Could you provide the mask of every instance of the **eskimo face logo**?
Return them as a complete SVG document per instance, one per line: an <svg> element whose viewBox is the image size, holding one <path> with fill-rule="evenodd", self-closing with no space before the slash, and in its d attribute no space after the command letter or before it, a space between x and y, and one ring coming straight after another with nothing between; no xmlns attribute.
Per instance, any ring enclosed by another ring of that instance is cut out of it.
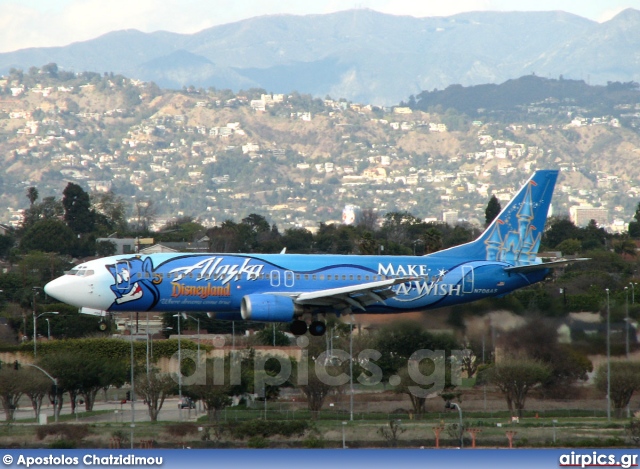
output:
<svg viewBox="0 0 640 469"><path fill-rule="evenodd" d="M133 285L130 285L131 273L127 267L118 265L116 271L116 287L119 291L121 295L120 297L116 298L116 303L120 304L139 299L143 296L143 291L138 282L134 282Z"/></svg>
<svg viewBox="0 0 640 469"><path fill-rule="evenodd" d="M158 299L158 294L157 287L152 283L153 273L153 267L151 262L148 258L143 261L139 258L129 258L131 259L122 260L113 265L108 266L108 269L114 278L115 283L110 286L111 290L115 294L115 299L110 310L136 310L140 311L147 310L155 305Z"/></svg>

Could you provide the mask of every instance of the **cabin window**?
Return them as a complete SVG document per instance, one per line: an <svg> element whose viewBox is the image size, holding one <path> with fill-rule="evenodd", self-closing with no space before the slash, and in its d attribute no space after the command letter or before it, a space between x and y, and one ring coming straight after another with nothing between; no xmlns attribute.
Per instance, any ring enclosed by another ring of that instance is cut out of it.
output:
<svg viewBox="0 0 640 469"><path fill-rule="evenodd" d="M322 281L324 280L324 275L320 275L319 279Z"/></svg>
<svg viewBox="0 0 640 469"><path fill-rule="evenodd" d="M361 281L362 278L361 275L358 275L357 278L358 281Z"/></svg>
<svg viewBox="0 0 640 469"><path fill-rule="evenodd" d="M312 279L314 282L317 278L317 276L316 275L312 275Z"/></svg>
<svg viewBox="0 0 640 469"><path fill-rule="evenodd" d="M309 275L307 274L305 274L304 277L305 280L309 280Z"/></svg>
<svg viewBox="0 0 640 469"><path fill-rule="evenodd" d="M296 280L300 280L301 276L300 274L296 274Z"/></svg>
<svg viewBox="0 0 640 469"><path fill-rule="evenodd" d="M349 275L349 280L353 280L354 278L354 276L353 275Z"/></svg>
<svg viewBox="0 0 640 469"><path fill-rule="evenodd" d="M342 275L342 280L346 280L346 275Z"/></svg>

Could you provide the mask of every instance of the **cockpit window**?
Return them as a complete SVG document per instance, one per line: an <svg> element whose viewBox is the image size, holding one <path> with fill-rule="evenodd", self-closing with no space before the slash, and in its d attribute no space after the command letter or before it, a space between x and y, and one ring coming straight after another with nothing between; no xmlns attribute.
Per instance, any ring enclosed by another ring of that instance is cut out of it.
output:
<svg viewBox="0 0 640 469"><path fill-rule="evenodd" d="M82 277L90 276L94 274L95 272L94 270L86 269L73 269L64 273L68 275L72 275Z"/></svg>

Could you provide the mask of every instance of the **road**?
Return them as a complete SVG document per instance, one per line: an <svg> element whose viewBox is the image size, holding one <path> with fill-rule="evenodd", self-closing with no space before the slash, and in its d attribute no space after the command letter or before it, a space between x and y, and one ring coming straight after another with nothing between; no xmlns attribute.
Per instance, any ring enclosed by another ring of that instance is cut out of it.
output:
<svg viewBox="0 0 640 469"><path fill-rule="evenodd" d="M94 411L110 411L89 417L77 416L77 421L85 423L105 422L118 423L131 423L131 401L123 404L119 401L108 401L98 400L94 405ZM204 414L200 404L194 409L178 409L178 398L165 399L158 417L162 421L194 421ZM23 399L20 406L15 412L14 417L17 422L34 418L34 412L30 405L30 402ZM135 422L150 422L147 406L139 399L135 404ZM41 414L47 415L49 424L54 421L53 406L47 401L42 404ZM60 415L71 415L71 408L68 400L63 406ZM77 407L78 412L84 411L84 404Z"/></svg>

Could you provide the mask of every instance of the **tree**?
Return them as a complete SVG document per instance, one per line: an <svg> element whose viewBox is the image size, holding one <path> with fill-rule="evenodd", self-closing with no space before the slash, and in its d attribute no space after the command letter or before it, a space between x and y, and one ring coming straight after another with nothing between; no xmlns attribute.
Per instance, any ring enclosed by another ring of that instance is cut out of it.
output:
<svg viewBox="0 0 640 469"><path fill-rule="evenodd" d="M616 254L634 257L637 255L637 250L636 252L637 247L634 241L628 237L624 237L624 238L617 240L612 243L614 251Z"/></svg>
<svg viewBox="0 0 640 469"><path fill-rule="evenodd" d="M547 249L551 249L555 248L563 241L567 239L581 239L582 237L579 228L567 217L554 217L549 218L544 232L543 234L542 243Z"/></svg>
<svg viewBox="0 0 640 469"><path fill-rule="evenodd" d="M397 373L401 368L405 366L414 353L423 350L444 350L448 356L452 350L457 349L457 344L452 336L445 334L432 334L424 330L416 323L408 321L397 321L383 328L378 332L373 348L383 354L377 363L382 370L385 379Z"/></svg>
<svg viewBox="0 0 640 469"><path fill-rule="evenodd" d="M372 236L371 232L365 231L362 236L358 242L358 247L360 254L365 255L373 255L377 254L378 248L378 244L376 240Z"/></svg>
<svg viewBox="0 0 640 469"><path fill-rule="evenodd" d="M32 207L37 200L39 195L38 191L36 187L30 186L27 190L27 197L30 203L30 207L31 205Z"/></svg>
<svg viewBox="0 0 640 469"><path fill-rule="evenodd" d="M21 250L26 252L36 250L47 252L56 252L56 253L73 255L76 245L76 237L73 231L64 223L57 220L42 220L29 227L25 232L20 242L20 246Z"/></svg>
<svg viewBox="0 0 640 469"><path fill-rule="evenodd" d="M212 423L217 421L218 412L231 404L233 395L241 395L246 392L251 374L248 368L246 360L233 361L236 357L218 357L211 359L207 359L205 363L201 364L204 368L203 381L183 387L184 394L196 400L201 400L204 408L207 413L208 421ZM240 371L240 379L236 381L237 373L232 373L232 367Z"/></svg>
<svg viewBox="0 0 640 469"><path fill-rule="evenodd" d="M18 403L25 390L23 377L24 373L23 368L19 368L16 361L17 369L5 363L3 363L0 369L0 398L5 414L7 423L13 421L16 408L17 409Z"/></svg>
<svg viewBox="0 0 640 469"><path fill-rule="evenodd" d="M274 323L272 324L266 324L264 328L256 333L255 337L259 345L276 346L290 346L290 341L286 334L277 328Z"/></svg>
<svg viewBox="0 0 640 469"><path fill-rule="evenodd" d="M419 420L425 412L426 399L430 393L434 397L440 390L434 387L434 390L422 388L418 386L412 377L407 364L400 369L395 376L399 379L399 383L394 388L394 392L398 394L405 394L409 397L415 417ZM423 376L432 376L435 371L436 365L432 360L424 360L416 364L419 373ZM444 363L439 363L438 366L444 366ZM444 378L444 372L442 377Z"/></svg>
<svg viewBox="0 0 640 469"><path fill-rule="evenodd" d="M616 418L622 417L623 410L629 403L631 398L636 391L640 390L640 362L614 362L610 363L610 397L615 413ZM597 389L606 394L607 390L607 365L604 364L599 367L595 378L595 382Z"/></svg>
<svg viewBox="0 0 640 469"><path fill-rule="evenodd" d="M111 228L122 235L127 231L127 223L126 216L127 208L121 196L116 196L114 192L110 191L105 193L96 193L91 195L91 205L94 212L105 217Z"/></svg>
<svg viewBox="0 0 640 469"><path fill-rule="evenodd" d="M436 228L432 226L426 230L423 236L425 254L429 254L441 250L443 245L443 237L441 231Z"/></svg>
<svg viewBox="0 0 640 469"><path fill-rule="evenodd" d="M338 376L345 371L340 365L335 365L329 353L325 350L324 341L313 338L301 358L301 362L292 368L290 383L304 394L307 400L307 407L311 413L312 419L316 420L320 411L324 404L326 397L333 392L340 392L348 380L341 380ZM342 365L348 360L343 360Z"/></svg>
<svg viewBox="0 0 640 469"><path fill-rule="evenodd" d="M155 221L157 217L157 210L153 200L147 200L137 199L134 207L136 223L136 230L145 233L149 231L150 227Z"/></svg>
<svg viewBox="0 0 640 469"><path fill-rule="evenodd" d="M135 390L138 397L142 397L148 408L149 417L152 422L156 422L160 411L167 396L175 392L176 387L176 383L172 375L160 373L157 368L153 368L147 373L138 374L135 383Z"/></svg>
<svg viewBox="0 0 640 469"><path fill-rule="evenodd" d="M70 352L47 354L39 358L39 365L57 379L58 383L57 387L59 404L61 406L62 396L66 391L69 395L71 403L71 411L75 412L78 396L82 396L85 401L85 409L88 411L92 410L96 395L98 391L112 384L121 384L123 376L129 371L128 366L118 360L105 361L101 356L81 354Z"/></svg>
<svg viewBox="0 0 640 469"><path fill-rule="evenodd" d="M93 232L94 226L94 214L91 210L91 205L89 196L79 185L69 182L63 192L63 198L62 202L64 209L64 219L68 226L72 229L74 233L80 234Z"/></svg>
<svg viewBox="0 0 640 469"><path fill-rule="evenodd" d="M487 205L485 212L485 226L489 226L493 221L497 217L501 211L501 206L499 201L495 195L492 195Z"/></svg>
<svg viewBox="0 0 640 469"><path fill-rule="evenodd" d="M52 385L50 378L40 371L32 367L25 367L24 371L26 375L21 378L24 380L25 388L25 393L31 401L34 410L36 421L39 415L43 398L51 391Z"/></svg>
<svg viewBox="0 0 640 469"><path fill-rule="evenodd" d="M587 381L589 372L593 369L591 361L583 354L564 344L559 344L557 330L554 324L541 318L534 318L523 325L505 334L501 340L501 346L509 355L523 357L538 361L549 368L549 376L542 383L546 391L552 395L567 396L577 381ZM542 348L539 344L546 344Z"/></svg>
<svg viewBox="0 0 640 469"><path fill-rule="evenodd" d="M546 381L550 375L550 371L548 366L536 360L526 358L522 359L514 358L510 358L495 364L484 370L482 374L487 374L482 378L498 387L505 397L509 410L513 416L516 412L520 418L525 406L527 394L535 387Z"/></svg>

